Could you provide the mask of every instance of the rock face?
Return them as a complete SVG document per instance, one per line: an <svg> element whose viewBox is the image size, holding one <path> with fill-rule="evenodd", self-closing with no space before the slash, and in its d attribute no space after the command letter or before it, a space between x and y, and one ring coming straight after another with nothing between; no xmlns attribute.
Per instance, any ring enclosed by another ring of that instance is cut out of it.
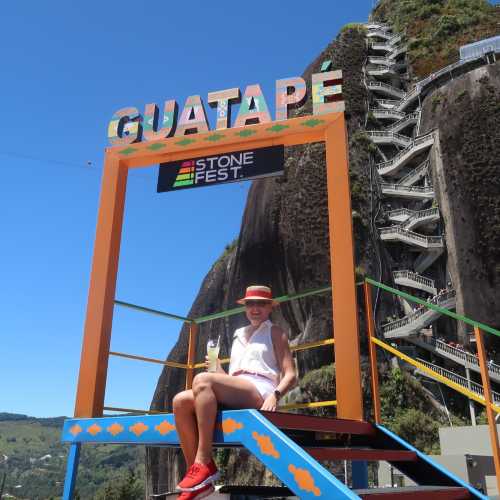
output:
<svg viewBox="0 0 500 500"><path fill-rule="evenodd" d="M250 189L237 244L211 268L188 315L195 317L231 308L249 283L269 284L276 295L289 294L330 284L330 276L327 205L324 150L323 143L291 148L286 153L286 174L282 178L256 180ZM311 74L319 71L322 61L332 59L334 69L343 69L343 89L350 142L349 146L353 211L357 265L368 273L372 273L375 260L370 228L371 208L370 203L369 144L362 132L365 123L367 94L360 77L366 54L364 34L355 27L343 31L306 70L303 76L308 83ZM273 320L288 330L291 342L300 343L333 336L331 296L326 294L284 304L274 315ZM151 447L148 451L148 494L174 489L182 467L179 463L179 452ZM239 315L205 324L201 326L196 359L203 359L206 339L209 334L221 335L223 357L229 350L234 329L245 323L245 318ZM166 369L160 377L152 404L153 409L171 409L171 400L176 393L184 388L184 376L178 369ZM300 373L332 362L332 348L320 348L299 356L298 360ZM186 361L188 331L186 327L181 330L179 339L169 356L169 360ZM232 461L227 466L228 480L235 483L237 470ZM255 467L252 476L253 482L263 480L264 469ZM311 114L311 101L299 111L304 114Z"/></svg>
<svg viewBox="0 0 500 500"><path fill-rule="evenodd" d="M451 81L427 96L423 104L422 133L436 128L439 132L438 147L432 160L434 182L445 224L449 268L457 294L457 312L498 328L500 324L500 308L497 303L500 292L500 62L476 69Z"/></svg>
<svg viewBox="0 0 500 500"><path fill-rule="evenodd" d="M442 86L424 99L420 134L437 127L440 136L431 159L434 183L444 221L448 255L437 266L436 273L444 277L450 272L457 295L457 308L459 312L496 327L500 327L500 308L495 307L500 288L500 70L498 64L477 69ZM286 154L286 174L281 178L256 180L250 189L238 239L212 267L202 284L189 316L196 317L232 308L249 283L269 284L276 295L289 294L326 285L330 280L329 250L324 148L320 143L287 149ZM334 69L343 69L343 89L349 135L349 153L357 271L390 283L391 256L379 248L374 229L374 219L379 205L370 156L373 146L364 133L368 98L362 79L362 67L367 55L364 33L354 26L343 31L304 72L304 79L309 83L311 73L318 71L324 59L332 59ZM333 327L331 297L325 294L283 304L272 319L288 331L292 344L331 337ZM147 452L148 494L172 490L183 472L183 462L178 451L151 447ZM225 465L227 483L268 483L272 480L261 467L244 454L239 460L225 452L219 458ZM245 318L239 315L203 324L200 328L196 359L203 359L207 336L222 335L222 357L228 354L234 329L245 323ZM177 369L166 369L160 376L151 407L160 410L171 410L172 397L185 387L184 373ZM299 375L332 362L332 349L324 347L298 354ZM168 359L185 362L187 356L188 328L184 327ZM379 302L378 317L384 318L394 304ZM379 5L391 6L397 4L397 0L384 0ZM299 113L311 114L310 100ZM241 472L241 460L245 460L245 472Z"/></svg>

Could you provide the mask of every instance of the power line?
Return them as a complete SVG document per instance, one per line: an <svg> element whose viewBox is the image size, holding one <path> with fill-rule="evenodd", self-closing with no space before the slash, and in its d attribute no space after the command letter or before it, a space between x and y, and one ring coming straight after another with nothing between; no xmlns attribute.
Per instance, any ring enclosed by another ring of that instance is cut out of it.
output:
<svg viewBox="0 0 500 500"><path fill-rule="evenodd" d="M13 158L47 163L57 165L64 166L68 166L82 168L86 170L95 170L94 163L90 160L80 163L53 159L45 158L34 156L13 152L4 151L0 151L0 155Z"/></svg>

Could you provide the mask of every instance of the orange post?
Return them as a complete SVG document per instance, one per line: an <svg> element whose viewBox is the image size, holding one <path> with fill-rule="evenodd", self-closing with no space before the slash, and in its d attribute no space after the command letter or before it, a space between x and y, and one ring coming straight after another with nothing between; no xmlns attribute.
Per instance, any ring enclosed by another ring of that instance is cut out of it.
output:
<svg viewBox="0 0 500 500"><path fill-rule="evenodd" d="M195 360L197 340L198 330L198 326L195 322L190 323L189 337L188 352L187 363L188 367L186 371L186 390L191 389L194 375L194 367L193 367Z"/></svg>
<svg viewBox="0 0 500 500"><path fill-rule="evenodd" d="M75 417L93 417L102 416L108 363L116 282L128 169L120 164L119 160L107 155L105 160L95 242L82 349L75 409Z"/></svg>
<svg viewBox="0 0 500 500"><path fill-rule="evenodd" d="M364 286L364 290L366 314L367 330L371 372L371 384L374 413L375 422L380 425L381 421L381 407L379 389L377 358L376 347L372 341L374 334L374 326L372 302L371 297L371 285L365 281Z"/></svg>
<svg viewBox="0 0 500 500"><path fill-rule="evenodd" d="M350 193L347 132L343 113L325 131L326 163L327 179L330 251L334 332L337 412L338 417L363 421L363 406L357 309L355 282L354 253L352 225L352 214Z"/></svg>
<svg viewBox="0 0 500 500"><path fill-rule="evenodd" d="M494 462L498 492L500 492L500 449L497 430L494 413L492 407L491 387L487 364L486 351L484 345L482 332L476 325L474 328L480 367L484 396L486 403L486 411L489 428L490 438Z"/></svg>

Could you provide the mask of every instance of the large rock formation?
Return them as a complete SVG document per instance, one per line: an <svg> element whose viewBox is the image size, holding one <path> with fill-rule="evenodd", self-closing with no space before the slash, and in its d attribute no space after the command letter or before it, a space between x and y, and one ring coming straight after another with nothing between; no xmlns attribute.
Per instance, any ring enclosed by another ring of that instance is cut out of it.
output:
<svg viewBox="0 0 500 500"><path fill-rule="evenodd" d="M249 283L268 283L278 295L297 292L326 285L330 282L329 250L324 148L323 144L313 144L302 147L289 148L286 153L286 175L282 178L257 180L251 186L237 244L228 250L212 268L205 279L188 316L195 317L233 307ZM334 68L343 69L344 87L350 145L350 163L357 266L371 274L374 260L370 226L369 142L362 133L366 112L367 94L361 78L362 66L366 57L366 48L363 31L354 27L343 31L305 71L304 78L309 83L312 72L318 72L323 60L332 59ZM330 294L285 303L275 314L274 320L289 331L292 342L305 342L332 336L332 315ZM178 451L151 448L148 452L149 492L172 490L178 479L179 470ZM222 335L222 354L227 353L234 329L245 321L241 315L223 320L217 320L201 327L196 359L203 359L205 342L209 333ZM183 374L177 370L165 369L160 378L151 407L155 409L170 409L171 399L184 385ZM332 348L321 348L299 357L299 368L301 372L332 362ZM169 360L186 360L188 330L185 326L181 331L179 339L169 356ZM260 481L265 471L253 468L253 481ZM310 100L300 112L306 114L312 113Z"/></svg>
<svg viewBox="0 0 500 500"><path fill-rule="evenodd" d="M500 324L500 309L497 304L500 293L500 81L500 63L476 69L451 81L428 95L423 104L422 133L434 129L440 131L432 159L434 183L445 225L449 268L457 294L457 312L498 328Z"/></svg>
<svg viewBox="0 0 500 500"><path fill-rule="evenodd" d="M458 292L458 309L462 312L492 325L500 325L500 312L494 303L499 291L500 221L498 142L500 114L499 93L500 73L498 65L480 69L449 83L424 100L421 133L432 128L439 129L439 143L432 158L434 182L444 219L449 258L441 260L439 273L445 276L448 267ZM330 277L324 148L320 143L302 147L288 148L285 177L255 181L250 189L239 238L211 268L188 315L195 317L231 308L249 283L268 283L278 295L292 293L329 284ZM311 73L317 72L325 59L332 59L334 67L343 70L349 141L349 152L357 270L388 282L389 254L380 251L374 228L374 215L378 201L374 187L370 156L373 146L364 133L368 98L363 82L362 68L366 57L366 45L363 31L353 26L343 31L303 73L307 83ZM408 29L413 57L420 57L436 30L436 44L443 43L432 52L443 56L443 60L429 57L412 74L419 76L427 68L438 69L440 63L457 54L457 43L452 54L443 23L433 27L431 17L448 3L442 1L424 2L434 7L422 7L420 0L382 0L375 11L381 19L396 23L411 23ZM292 343L300 343L332 336L331 295L326 294L284 304L275 314L274 320L288 330ZM147 454L149 494L173 489L183 469L178 451L150 447ZM245 322L241 315L202 324L197 351L197 360L203 359L207 335L222 335L222 356L228 354L233 330ZM172 397L184 387L184 373L176 369L165 369L160 377L152 404L153 409L170 410ZM218 457L225 463L228 483L271 481L263 469L250 461L245 462L245 475L239 468L238 461L224 453ZM301 374L332 362L331 348L321 348L299 355L298 361ZM188 330L184 327L175 346L169 356L170 360L186 361ZM391 306L389 302L379 306L379 317L385 317ZM413 15L420 9L427 11L426 23ZM466 41L459 30L452 35L456 41ZM416 34L425 28L425 43ZM310 113L311 102L300 113Z"/></svg>

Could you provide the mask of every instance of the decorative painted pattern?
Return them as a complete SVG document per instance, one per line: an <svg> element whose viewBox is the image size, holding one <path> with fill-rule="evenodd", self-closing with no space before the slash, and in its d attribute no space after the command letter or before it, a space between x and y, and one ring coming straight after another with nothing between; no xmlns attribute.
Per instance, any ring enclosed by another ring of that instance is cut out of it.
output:
<svg viewBox="0 0 500 500"><path fill-rule="evenodd" d="M332 112L339 111L339 100L331 102L329 98L336 96L341 96L342 92L342 87L341 83L342 79L342 71L338 70L321 73L312 74L312 91L313 113L315 115L320 115Z"/></svg>
<svg viewBox="0 0 500 500"><path fill-rule="evenodd" d="M102 430L102 428L98 425L95 423L88 428L87 427L87 432L93 436L95 436L101 432Z"/></svg>
<svg viewBox="0 0 500 500"><path fill-rule="evenodd" d="M289 128L288 125L285 125L277 124L270 127L265 130L276 133L286 129Z"/></svg>
<svg viewBox="0 0 500 500"><path fill-rule="evenodd" d="M147 431L149 427L142 422L138 422L132 426L129 427L129 430L135 434L138 437L142 434Z"/></svg>
<svg viewBox="0 0 500 500"><path fill-rule="evenodd" d="M197 141L193 140L195 139L190 139L186 138L174 143L177 145L182 146L186 146L191 144Z"/></svg>
<svg viewBox="0 0 500 500"><path fill-rule="evenodd" d="M113 146L129 144L141 139L142 126L141 125L141 115L136 107L130 107L128 108L123 108L115 112L108 125L108 139Z"/></svg>
<svg viewBox="0 0 500 500"><path fill-rule="evenodd" d="M208 94L208 102L211 107L216 107L216 129L220 130L229 128L231 123L231 104L240 102L241 96L239 88L232 88L227 90L212 92Z"/></svg>
<svg viewBox="0 0 500 500"><path fill-rule="evenodd" d="M330 60L326 60L324 61L323 61L320 68L320 72L325 72L330 70L332 66L332 61Z"/></svg>
<svg viewBox="0 0 500 500"><path fill-rule="evenodd" d="M335 112L321 116L321 122L313 122L316 118L309 116L300 117L288 119L287 121L250 125L236 129L228 129L226 133L217 133L224 136L216 141L217 145L224 146L238 143L238 148L241 146L245 147L244 142L271 138L273 140L294 134L299 138L304 131L304 125L318 131L317 141L324 140L323 130L339 117L340 113ZM212 131L203 134L187 135L181 138L175 136L157 140L153 142L137 142L130 146L108 150L119 156L125 157L132 160L140 156L147 160L147 156L165 147L165 154L168 155L189 150L189 156L196 157L198 149L203 150L211 141L205 140L216 133ZM301 144L300 138L297 142L291 141L285 142L286 145ZM285 125L289 128L278 130L274 125ZM319 124L313 128L310 124ZM343 105L342 101L334 104ZM167 156L164 161L169 161Z"/></svg>
<svg viewBox="0 0 500 500"><path fill-rule="evenodd" d="M224 434L230 434L236 431L236 430L240 430L244 427L242 423L238 422L231 418L227 418L222 421L221 427Z"/></svg>
<svg viewBox="0 0 500 500"><path fill-rule="evenodd" d="M177 112L178 108L175 100L165 101L163 115L160 121L158 106L154 103L146 105L144 116L143 129L143 138L149 141L165 138L172 135L177 118Z"/></svg>
<svg viewBox="0 0 500 500"><path fill-rule="evenodd" d="M162 422L154 427L156 431L160 433L160 435L164 436L173 431L176 429L175 425L169 424L171 423L167 421L169 420L163 420Z"/></svg>
<svg viewBox="0 0 500 500"><path fill-rule="evenodd" d="M312 492L316 496L321 496L321 490L316 486L313 478L308 470L296 467L291 463L287 469L293 474L294 478L300 489L308 492Z"/></svg>
<svg viewBox="0 0 500 500"><path fill-rule="evenodd" d="M247 86L235 121L234 127L244 127L249 121L250 124L261 123L267 123L271 122L271 116L263 93L259 84L256 84Z"/></svg>
<svg viewBox="0 0 500 500"><path fill-rule="evenodd" d="M214 444L235 445L243 445L297 495L302 499L314 499L321 497L355 499L359 498L281 431L272 424L257 410L232 410L220 412L217 417ZM147 444L167 446L175 446L179 443L173 414L149 415L93 418L89 419L70 419L65 422L63 433L63 441L74 443L110 443ZM78 432L78 427L82 429L95 429L94 436L87 432Z"/></svg>
<svg viewBox="0 0 500 500"><path fill-rule="evenodd" d="M188 96L183 110L180 116L175 133L175 137L185 135L188 131L191 133L203 133L209 131L208 121L201 97L198 95Z"/></svg>
<svg viewBox="0 0 500 500"><path fill-rule="evenodd" d="M107 431L114 436L116 436L123 432L124 428L123 426L115 422L106 428Z"/></svg>
<svg viewBox="0 0 500 500"><path fill-rule="evenodd" d="M300 107L305 101L307 90L305 80L299 77L293 77L295 78L282 79L276 81L276 121L288 120L288 109Z"/></svg>
<svg viewBox="0 0 500 500"><path fill-rule="evenodd" d="M181 167L175 180L173 187L177 187L186 185L190 185L194 184L195 174L195 165L193 160L190 160L182 162Z"/></svg>
<svg viewBox="0 0 500 500"><path fill-rule="evenodd" d="M271 440L270 436L266 435L259 435L256 431L252 432L252 436L257 442L262 453L273 457L277 459L280 457L280 453L276 450Z"/></svg>
<svg viewBox="0 0 500 500"><path fill-rule="evenodd" d="M75 437L82 432L83 432L83 430L81 426L77 424L74 424L69 430L70 433Z"/></svg>
<svg viewBox="0 0 500 500"><path fill-rule="evenodd" d="M203 139L206 141L212 142L216 142L224 138L225 136L226 135L214 133L216 134L212 134L205 138Z"/></svg>

